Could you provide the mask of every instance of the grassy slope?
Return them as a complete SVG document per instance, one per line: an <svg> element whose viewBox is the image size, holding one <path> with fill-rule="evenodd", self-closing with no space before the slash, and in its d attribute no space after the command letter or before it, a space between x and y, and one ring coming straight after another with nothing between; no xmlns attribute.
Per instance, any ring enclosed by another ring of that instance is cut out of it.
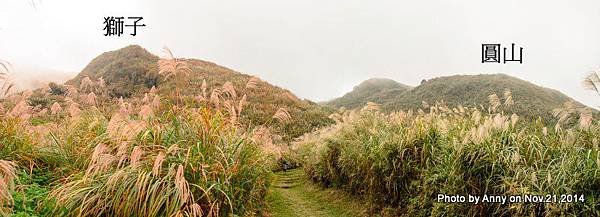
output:
<svg viewBox="0 0 600 217"><path fill-rule="evenodd" d="M487 108L489 104L488 99L489 95L495 93L502 99L502 95L505 89L510 89L513 97L516 104L509 109L503 109L505 112L516 113L523 117L530 118L534 118L541 117L545 119L550 119L550 110L562 106L563 103L573 99L555 90L542 87L517 78L502 74L483 74L481 75L458 75L434 78L426 82L409 90L401 92L387 92L388 95L377 97L384 100L375 101L368 98L369 94L357 93L357 91L367 92L366 88L356 90L348 94L364 97L355 97L352 101L344 103L327 103L332 106L360 107L365 105L367 101L371 101L382 104L385 110L390 111L422 108L422 102L424 101L431 105L438 101L443 101L451 108L459 105L468 106L477 106L482 105ZM345 96L333 101L334 102L344 101ZM378 95L382 95L383 90L377 90ZM583 104L577 103L578 107Z"/></svg>
<svg viewBox="0 0 600 217"><path fill-rule="evenodd" d="M287 217L296 216L365 216L365 205L356 199L352 199L343 192L331 189L322 189L306 181L302 169L296 169L286 172L279 172L274 175L274 183L267 198L271 206L270 211L273 216L283 216Z"/></svg>
<svg viewBox="0 0 600 217"><path fill-rule="evenodd" d="M166 81L159 78L157 66L158 57L150 53L136 44L114 51L107 52L97 57L78 75L66 84L79 84L84 77L89 76L93 81L103 76L108 86L111 97L126 97L143 94L155 85L161 90L161 96L172 96L176 85L183 95L188 95L189 101L195 96L201 94L201 86L204 79L207 83L209 97L212 87L220 87L227 81L232 82L239 95L248 94L247 105L241 116L243 117L242 123L257 125L267 124L273 126L275 133L282 135L284 141L288 141L316 128L332 123L328 116L331 112L331 109L324 108L313 102L306 100L301 100L288 90L275 86L263 81L257 83L257 88L251 89L243 88L251 76L233 70L210 62L193 59L186 59L193 73L184 77L172 78ZM292 117L290 122L283 124L275 122L271 118L278 108L286 108Z"/></svg>

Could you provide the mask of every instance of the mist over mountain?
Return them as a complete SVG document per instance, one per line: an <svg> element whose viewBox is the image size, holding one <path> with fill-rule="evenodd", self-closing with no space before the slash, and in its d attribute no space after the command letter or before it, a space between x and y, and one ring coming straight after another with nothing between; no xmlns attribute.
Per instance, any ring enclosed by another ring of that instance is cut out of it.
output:
<svg viewBox="0 0 600 217"><path fill-rule="evenodd" d="M11 67L10 80L14 85L11 91L13 93L23 91L29 89L34 89L41 88L52 82L57 83L63 83L73 77L76 73L43 68L31 66L23 65L16 65L16 64Z"/></svg>

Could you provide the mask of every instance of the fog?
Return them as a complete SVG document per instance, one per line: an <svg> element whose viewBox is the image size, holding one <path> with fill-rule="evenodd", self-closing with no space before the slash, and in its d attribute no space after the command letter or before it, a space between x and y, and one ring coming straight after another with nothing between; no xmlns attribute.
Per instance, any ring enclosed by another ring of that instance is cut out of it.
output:
<svg viewBox="0 0 600 217"><path fill-rule="evenodd" d="M95 57L103 52L120 48L130 44L138 44L159 55L163 46L168 46L178 56L208 60L244 73L253 74L271 83L289 89L302 98L320 101L340 96L362 81L372 77L385 77L410 85L418 85L422 79L455 74L504 73L550 88L557 89L586 104L596 106L600 105L600 97L582 88L581 81L586 73L600 66L600 1L478 1L353 1L304 0L299 1L260 0L248 1L144 1L90 0L86 1L66 0L2 0L0 11L0 59L11 62L16 72L27 78L29 67L76 73ZM499 43L507 47L512 43L524 48L523 64L513 63L501 64L481 63L481 47L482 43ZM105 37L103 29L104 16L143 16L142 23L147 26L138 28L137 36L129 36L127 28L121 37Z"/></svg>

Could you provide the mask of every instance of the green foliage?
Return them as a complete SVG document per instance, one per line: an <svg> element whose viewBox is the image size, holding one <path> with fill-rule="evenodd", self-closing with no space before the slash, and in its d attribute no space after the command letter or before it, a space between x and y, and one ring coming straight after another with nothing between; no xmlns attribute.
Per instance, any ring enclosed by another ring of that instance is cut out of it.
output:
<svg viewBox="0 0 600 217"><path fill-rule="evenodd" d="M54 95L65 95L67 92L67 88L63 85L57 84L53 82L50 82L48 85L48 86L50 89L50 93Z"/></svg>
<svg viewBox="0 0 600 217"><path fill-rule="evenodd" d="M48 108L50 108L53 103L55 102L59 102L62 100L61 97L54 95L47 96L43 93L39 92L34 92L28 99L28 104L33 107Z"/></svg>
<svg viewBox="0 0 600 217"><path fill-rule="evenodd" d="M573 215L596 216L600 214L600 195L598 191L600 182L600 151L597 138L600 133L600 127L597 123L588 128L576 129L547 130L540 122L519 122L517 116L510 117L499 114L483 116L477 111L468 108L467 112L443 112L426 114L398 113L387 115L371 111L346 114L338 124L309 135L299 142L296 150L307 174L312 180L325 186L342 188L351 193L368 198L375 203L412 216L448 215L452 216L539 215ZM497 204L487 203L476 205L465 203L439 203L435 201L437 194L458 195L512 195L585 194L585 202L540 204L528 203Z"/></svg>
<svg viewBox="0 0 600 217"><path fill-rule="evenodd" d="M21 170L18 175L17 181L17 189L13 192L14 206L12 216L49 216L54 208L54 200L48 196L50 181L53 174L48 171L43 171L36 168L31 175L27 171Z"/></svg>

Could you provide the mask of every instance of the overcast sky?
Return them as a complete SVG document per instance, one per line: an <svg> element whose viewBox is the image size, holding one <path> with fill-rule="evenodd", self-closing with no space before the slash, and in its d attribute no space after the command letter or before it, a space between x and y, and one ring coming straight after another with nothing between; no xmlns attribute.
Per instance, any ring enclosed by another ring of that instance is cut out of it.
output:
<svg viewBox="0 0 600 217"><path fill-rule="evenodd" d="M372 77L385 77L410 85L418 85L421 79L456 74L505 73L544 86L557 89L588 105L600 105L600 97L581 88L581 81L586 73L600 67L600 0L562 1L481 1L380 1L348 0L340 1L318 0L287 1L277 0L227 1L222 0L208 1L139 0L135 1L109 0L0 0L0 59L10 61L14 66L26 65L32 67L77 72L99 54L131 44L138 44L160 56L162 46L168 46L178 56L208 60L244 73L256 75L269 82L291 90L300 97L320 101L340 96L362 81ZM499 43L507 47L512 43L524 48L523 64L514 63L500 64L481 63L481 43ZM103 28L104 16L143 16L141 23L148 25L138 29L138 36L104 37Z"/></svg>

